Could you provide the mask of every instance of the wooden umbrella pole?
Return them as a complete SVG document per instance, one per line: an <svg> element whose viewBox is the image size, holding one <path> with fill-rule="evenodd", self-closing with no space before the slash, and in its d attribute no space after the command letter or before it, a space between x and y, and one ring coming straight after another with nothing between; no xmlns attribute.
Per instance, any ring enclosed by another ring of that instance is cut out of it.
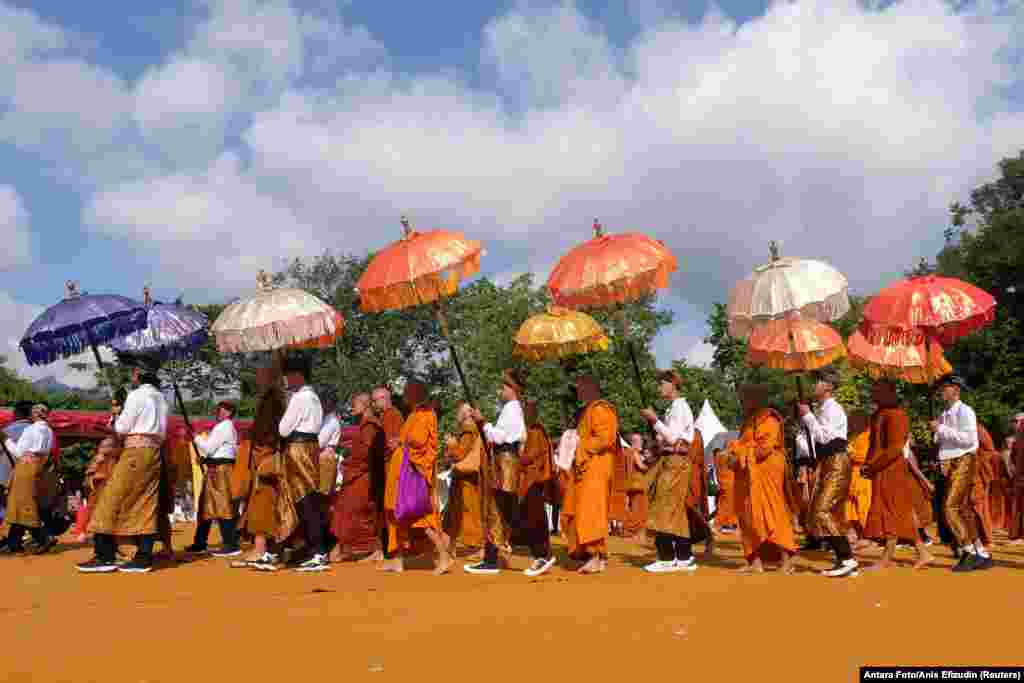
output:
<svg viewBox="0 0 1024 683"><path fill-rule="evenodd" d="M187 408L176 380L172 376L172 385L175 397L181 411L182 415L190 441L199 459L199 465L200 469L205 475L206 469L202 462L202 455L196 442L196 438L193 427L191 423Z"/></svg>
<svg viewBox="0 0 1024 683"><path fill-rule="evenodd" d="M90 347L100 370L106 377L108 385L108 392L112 401L114 395L114 387L113 380L110 375L110 371L103 362L96 344L90 341Z"/></svg>
<svg viewBox="0 0 1024 683"><path fill-rule="evenodd" d="M622 332L631 361L634 372L636 382L636 386L641 398L641 404L646 407L649 403L643 383L635 348L634 342L629 333L629 326L625 306L619 305L616 312L622 328Z"/></svg>

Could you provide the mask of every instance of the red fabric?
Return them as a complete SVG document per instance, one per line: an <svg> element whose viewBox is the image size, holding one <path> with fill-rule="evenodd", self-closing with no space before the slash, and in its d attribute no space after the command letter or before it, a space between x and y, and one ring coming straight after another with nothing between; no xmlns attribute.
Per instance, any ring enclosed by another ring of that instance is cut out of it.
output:
<svg viewBox="0 0 1024 683"><path fill-rule="evenodd" d="M91 514L91 509L84 502L76 514L75 533L79 535L86 533Z"/></svg>
<svg viewBox="0 0 1024 683"><path fill-rule="evenodd" d="M883 340L887 343L919 343L927 332L946 345L989 324L994 318L996 302L993 296L972 285L957 279L930 275L901 280L884 289L871 299L864 308L862 330L870 341Z"/></svg>
<svg viewBox="0 0 1024 683"><path fill-rule="evenodd" d="M91 411L52 411L48 420L57 437L54 447L55 455L59 460L59 449L58 442L61 435L78 435L91 439L100 439L111 434L108 425L110 414L105 412ZM168 419L168 445L172 448L180 441L185 441L188 437L184 421L181 416L171 415ZM211 418L192 418L191 422L195 433L211 430L218 422ZM252 420L236 420L234 424L242 441L248 440L252 427ZM347 427L342 429L341 448L349 448L353 437L358 433L358 427ZM13 412L8 409L0 409L0 430L13 420Z"/></svg>

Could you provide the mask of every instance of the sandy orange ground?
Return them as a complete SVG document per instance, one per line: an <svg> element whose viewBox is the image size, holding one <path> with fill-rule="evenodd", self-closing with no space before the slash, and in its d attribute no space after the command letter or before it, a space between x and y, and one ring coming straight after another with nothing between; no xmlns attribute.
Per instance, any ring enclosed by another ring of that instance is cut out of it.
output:
<svg viewBox="0 0 1024 683"><path fill-rule="evenodd" d="M72 565L92 556L87 548L62 548L51 556L0 559L0 641L5 646L0 681L138 682L315 680L468 681L485 676L491 680L683 680L707 674L706 680L852 681L862 664L1024 665L1018 622L1024 602L1024 547L1001 545L996 548L997 568L964 576L950 573L951 557L936 545L941 567L918 573L908 567L914 553L902 552L904 566L885 574L830 581L811 572L830 564L823 553L804 558L800 575L739 576L732 571L740 563L737 537L725 536L720 544L720 559L702 565L696 573L651 577L638 568L651 558L651 549L613 538L610 572L588 578L559 569L535 581L513 571L498 577L473 577L461 571L435 579L423 563L400 576L382 574L365 565L337 565L325 574L267 573L230 569L225 560L206 559L163 567L149 575L79 575ZM174 537L179 548L189 542L191 531L183 528Z"/></svg>

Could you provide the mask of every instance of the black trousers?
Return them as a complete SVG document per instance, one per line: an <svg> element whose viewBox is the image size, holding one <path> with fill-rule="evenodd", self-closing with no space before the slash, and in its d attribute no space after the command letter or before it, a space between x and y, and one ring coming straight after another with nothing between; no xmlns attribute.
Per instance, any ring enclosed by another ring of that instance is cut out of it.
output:
<svg viewBox="0 0 1024 683"><path fill-rule="evenodd" d="M659 561L669 561L676 560L685 561L692 558L691 542L690 539L665 533L655 533L655 545Z"/></svg>
<svg viewBox="0 0 1024 683"><path fill-rule="evenodd" d="M222 543L225 548L235 549L239 547L239 540L237 528L237 523L235 519L219 519L217 520L221 535ZM194 545L203 548L207 547L209 535L214 520L204 520L197 525L194 540Z"/></svg>
<svg viewBox="0 0 1024 683"><path fill-rule="evenodd" d="M99 560L113 564L116 560L116 544L114 535L96 533L94 537L94 553ZM151 563L156 535L142 535L134 537L137 548L135 560L140 562Z"/></svg>
<svg viewBox="0 0 1024 683"><path fill-rule="evenodd" d="M305 496L296 506L305 541L309 552L317 554L327 554L323 533L325 524L323 496L316 491Z"/></svg>

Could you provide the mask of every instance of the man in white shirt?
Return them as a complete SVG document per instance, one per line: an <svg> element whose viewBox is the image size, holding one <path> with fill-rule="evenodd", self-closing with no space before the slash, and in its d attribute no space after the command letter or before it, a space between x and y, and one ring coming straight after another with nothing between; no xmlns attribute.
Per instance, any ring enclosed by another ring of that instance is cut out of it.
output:
<svg viewBox="0 0 1024 683"><path fill-rule="evenodd" d="M16 442L7 438L4 445L16 462L10 484L7 517L10 527L4 551L14 554L24 552L22 543L25 531L29 531L38 546L37 554L45 554L57 543L48 534L39 498L39 484L53 447L54 434L47 422L49 407L45 404L35 404L31 410L32 423L22 431Z"/></svg>
<svg viewBox="0 0 1024 683"><path fill-rule="evenodd" d="M323 409L319 397L310 384L311 366L303 357L292 357L285 365L284 372L291 395L285 413L280 421L279 434L284 440L285 484L294 501L296 513L303 532L309 557L296 568L299 572L319 572L328 569L328 556L323 533L325 524L324 507L320 490L320 473L318 465L319 433L323 426ZM290 530L281 530L277 540L282 543L290 535Z"/></svg>
<svg viewBox="0 0 1024 683"><path fill-rule="evenodd" d="M32 424L31 413L33 404L29 401L18 401L13 408L13 421L5 427L0 435L0 446L8 439L17 443L23 431ZM0 524L5 520L6 494L16 463L15 456L5 448L0 448L0 499ZM0 547L3 546L4 541L0 541Z"/></svg>
<svg viewBox="0 0 1024 683"><path fill-rule="evenodd" d="M476 574L498 574L500 570L498 559L499 550L509 551L509 549L499 549L493 541L492 529L499 524L504 527L503 539L511 539L518 529L519 450L526 437L526 426L520 401L526 386L524 375L516 370L505 370L499 396L504 403L496 424L486 423L483 428L484 436L490 447L491 465L481 467L482 478L481 486L486 488L484 495L485 500L492 499L495 504L487 504L484 510L485 548L483 562L463 566L466 572ZM484 421L479 410L474 407L473 416L478 425ZM499 519L493 519L495 511Z"/></svg>
<svg viewBox="0 0 1024 683"><path fill-rule="evenodd" d="M811 446L818 462L818 473L808 517L811 535L829 544L835 555L835 566L822 572L823 576L834 577L856 576L859 566L853 555L846 533L847 524L845 510L852 478L852 463L847 450L848 427L846 412L832 395L839 382L839 373L830 369L819 372L814 391L819 404L814 413L805 402L798 405L803 425L811 436Z"/></svg>
<svg viewBox="0 0 1024 683"><path fill-rule="evenodd" d="M653 573L693 572L697 567L691 548L690 514L687 504L691 481L691 463L690 450L695 438L694 416L688 403L680 394L684 381L676 371L669 370L658 373L660 397L670 403L662 420L651 408L644 408L640 414L652 427L656 434L657 456L654 474L654 496L649 502L648 529L654 532L658 560L644 567L645 571Z"/></svg>
<svg viewBox="0 0 1024 683"><path fill-rule="evenodd" d="M82 573L106 573L116 571L131 573L147 573L151 571L153 545L158 531L159 489L163 466L161 451L166 436L169 407L159 388L159 381L155 370L135 367L132 380L136 388L128 395L122 410L114 424L114 430L124 441L124 450L100 496L91 517L88 531L94 535L95 558L76 566ZM121 565L116 564L115 537L130 536L136 539L138 549L132 561Z"/></svg>
<svg viewBox="0 0 1024 683"><path fill-rule="evenodd" d="M199 453L204 469L203 486L198 504L197 525L193 544L185 549L188 553L203 553L207 551L208 538L213 522L217 521L221 534L222 548L209 554L218 557L234 557L241 554L237 530L236 509L232 501L231 488L231 476L237 455L239 440L233 421L236 409L234 403L223 401L217 405L217 423L207 436L197 435L194 443Z"/></svg>
<svg viewBox="0 0 1024 683"><path fill-rule="evenodd" d="M946 484L942 510L947 524L954 537L960 557L958 564L952 568L956 573L990 568L993 564L990 556L979 539L977 520L971 500L977 468L976 455L979 445L977 419L974 410L961 401L961 391L967 387L962 378L950 374L939 383L946 408L939 418L931 423L938 449L938 458Z"/></svg>

